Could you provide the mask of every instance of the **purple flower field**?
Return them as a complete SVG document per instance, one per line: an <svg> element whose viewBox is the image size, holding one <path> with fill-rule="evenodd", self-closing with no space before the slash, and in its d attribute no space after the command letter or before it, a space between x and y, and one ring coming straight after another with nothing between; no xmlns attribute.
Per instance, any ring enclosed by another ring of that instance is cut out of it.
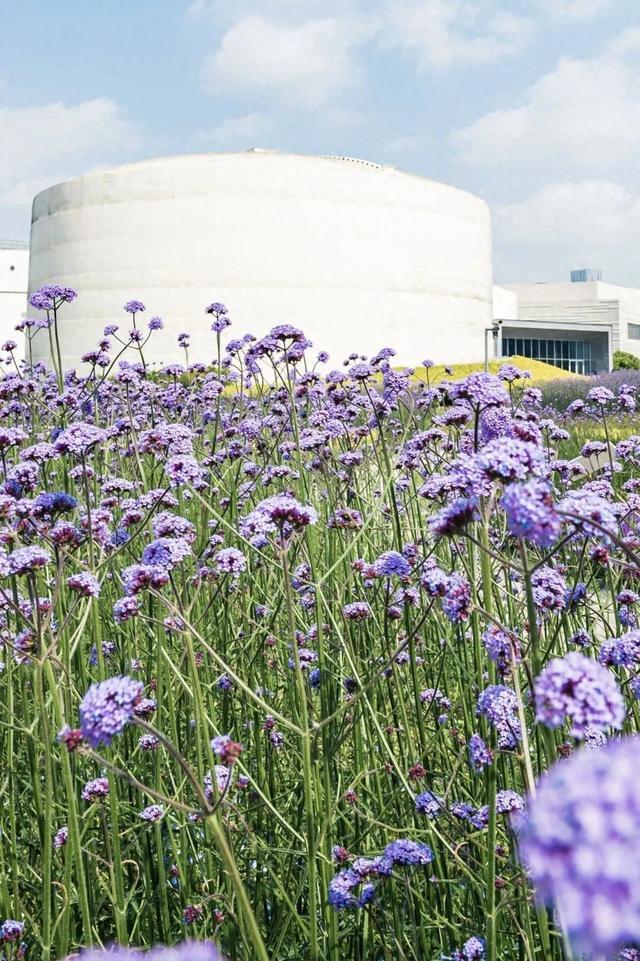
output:
<svg viewBox="0 0 640 961"><path fill-rule="evenodd" d="M573 461L571 414L551 420L539 390L509 363L495 376L475 372L459 382L418 381L394 367L389 347L372 357L327 358L295 327L283 323L261 339L233 330L224 304L210 304L202 318L211 328L211 356L193 361L187 332L178 337L185 361L157 371L144 360L148 339L168 336L139 300L125 304L121 326L110 325L80 371L62 371L59 322L75 291L50 285L30 298L38 320L23 321L27 362L17 363L13 341L3 344L4 372L0 380L0 619L0 958L54 961L70 955L126 961L482 961L640 958L640 436L632 434L609 446L594 438ZM635 383L592 387L574 411L607 438L609 420L635 412ZM32 337L49 337L53 368L30 364Z"/></svg>

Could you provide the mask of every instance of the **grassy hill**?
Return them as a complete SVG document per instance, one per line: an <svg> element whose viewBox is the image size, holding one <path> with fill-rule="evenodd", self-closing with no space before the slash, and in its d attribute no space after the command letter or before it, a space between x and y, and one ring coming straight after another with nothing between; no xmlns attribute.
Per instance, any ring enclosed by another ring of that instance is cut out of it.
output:
<svg viewBox="0 0 640 961"><path fill-rule="evenodd" d="M575 378L582 379L580 375L573 374L560 368L541 361L523 357L514 356L509 358L489 361L489 369L491 373L497 374L501 366L508 363L518 368L524 372L529 372L531 376L528 382L532 384L539 384L548 381L569 378ZM423 381L428 379L430 383L437 383L443 380L458 380L473 372L484 370L484 362L457 364L449 365L447 369L442 365L436 365L432 368L416 367L415 372L415 378Z"/></svg>

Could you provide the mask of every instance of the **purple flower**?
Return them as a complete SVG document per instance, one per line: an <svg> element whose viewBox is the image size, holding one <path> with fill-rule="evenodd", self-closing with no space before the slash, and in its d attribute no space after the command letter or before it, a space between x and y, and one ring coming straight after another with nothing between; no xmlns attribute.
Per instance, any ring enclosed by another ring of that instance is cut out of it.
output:
<svg viewBox="0 0 640 961"><path fill-rule="evenodd" d="M460 533L470 523L479 519L476 498L459 498L450 504L446 505L429 520L429 527L432 534L438 538Z"/></svg>
<svg viewBox="0 0 640 961"><path fill-rule="evenodd" d="M6 943L19 941L24 933L25 923L16 920L7 919L0 926L0 939Z"/></svg>
<svg viewBox="0 0 640 961"><path fill-rule="evenodd" d="M68 826L63 826L58 830L54 836L53 841L53 845L54 849L58 850L65 846L68 840Z"/></svg>
<svg viewBox="0 0 640 961"><path fill-rule="evenodd" d="M140 607L138 599L132 596L127 596L116 601L113 607L113 615L116 623L121 624L138 615L140 611Z"/></svg>
<svg viewBox="0 0 640 961"><path fill-rule="evenodd" d="M148 565L170 570L176 565L192 554L191 548L185 539L178 537L167 538L161 537L156 539L146 546L143 552L141 560L143 565Z"/></svg>
<svg viewBox="0 0 640 961"><path fill-rule="evenodd" d="M433 852L429 846L421 842L418 842L407 839L398 839L388 844L384 850L383 855L384 859L394 864L408 866L424 865L433 861Z"/></svg>
<svg viewBox="0 0 640 961"><path fill-rule="evenodd" d="M6 559L8 567L7 573L15 575L23 575L43 567L51 562L51 555L45 550L36 546L31 546L15 549Z"/></svg>
<svg viewBox="0 0 640 961"><path fill-rule="evenodd" d="M567 585L562 575L547 565L542 565L535 570L531 578L533 598L536 606L544 610L563 610L566 605Z"/></svg>
<svg viewBox="0 0 640 961"><path fill-rule="evenodd" d="M550 547L558 537L561 527L561 521L555 510L549 485L540 479L534 478L522 484L510 484L505 490L500 502L505 512L509 531L514 536L528 541L541 548Z"/></svg>
<svg viewBox="0 0 640 961"><path fill-rule="evenodd" d="M245 571L247 566L247 561L245 555L236 548L231 547L220 550L213 558L213 566L218 574L228 574L235 578Z"/></svg>
<svg viewBox="0 0 640 961"><path fill-rule="evenodd" d="M517 699L514 691L503 685L493 685L488 687L480 694L477 704L477 714L486 718L495 729L498 736L498 746L502 749L514 749L522 737L518 713Z"/></svg>
<svg viewBox="0 0 640 961"><path fill-rule="evenodd" d="M470 766L475 773L480 773L489 765L493 762L494 758L493 753L479 733L473 733L469 739L468 745L469 759Z"/></svg>
<svg viewBox="0 0 640 961"><path fill-rule="evenodd" d="M469 375L461 381L453 384L449 387L449 396L456 401L467 401L474 409L478 410L494 406L505 406L509 404L509 395L498 378L488 373L478 372Z"/></svg>
<svg viewBox="0 0 640 961"><path fill-rule="evenodd" d="M105 777L100 777L86 783L83 789L81 796L83 800L90 802L98 801L108 796L109 792L109 780Z"/></svg>
<svg viewBox="0 0 640 961"><path fill-rule="evenodd" d="M562 658L553 659L535 680L536 720L550 728L558 728L568 717L572 722L571 732L575 737L582 738L587 727L601 730L609 727L620 728L625 716L624 700L612 674L604 666L576 651L571 651Z"/></svg>
<svg viewBox="0 0 640 961"><path fill-rule="evenodd" d="M364 620L370 617L372 613L369 604L363 601L355 601L344 605L342 611L344 617L349 620Z"/></svg>
<svg viewBox="0 0 640 961"><path fill-rule="evenodd" d="M165 813L164 808L158 804L152 804L141 811L138 816L142 820L148 823L156 823L162 819Z"/></svg>
<svg viewBox="0 0 640 961"><path fill-rule="evenodd" d="M100 583L96 577L89 572L80 572L67 578L67 586L82 596L89 597L98 597L100 593Z"/></svg>
<svg viewBox="0 0 640 961"><path fill-rule="evenodd" d="M444 802L442 798L434 794L430 790L420 794L415 797L415 808L419 813L424 814L430 818L434 818L441 814L445 811Z"/></svg>
<svg viewBox="0 0 640 961"><path fill-rule="evenodd" d="M482 638L483 644L491 660L496 663L500 672L505 673L511 668L512 656L516 663L520 660L520 648L518 640L509 632L491 623L484 632Z"/></svg>
<svg viewBox="0 0 640 961"><path fill-rule="evenodd" d="M588 402L603 406L609 403L615 399L615 395L607 388L603 386L597 386L589 391L586 398Z"/></svg>
<svg viewBox="0 0 640 961"><path fill-rule="evenodd" d="M44 310L51 310L58 306L63 302L69 303L77 297L77 292L69 287L64 287L53 284L48 284L33 293L29 298L30 305L37 309Z"/></svg>
<svg viewBox="0 0 640 961"><path fill-rule="evenodd" d="M452 957L453 961L484 961L486 954L486 943L484 938L473 936L466 941L461 950L456 950Z"/></svg>
<svg viewBox="0 0 640 961"><path fill-rule="evenodd" d="M241 534L255 544L257 539L268 534L282 533L285 537L293 531L301 529L310 524L315 524L317 520L317 513L313 507L303 505L290 494L276 494L260 502L250 513L240 520L239 527Z"/></svg>
<svg viewBox="0 0 640 961"><path fill-rule="evenodd" d="M56 438L53 445L59 454L74 454L80 457L97 444L104 444L107 438L107 432L94 424L76 423L72 424L60 433Z"/></svg>
<svg viewBox="0 0 640 961"><path fill-rule="evenodd" d="M134 299L126 303L123 308L127 313L134 314L144 312L146 309L145 305L140 301Z"/></svg>
<svg viewBox="0 0 640 961"><path fill-rule="evenodd" d="M618 522L614 508L609 502L599 495L587 490L571 491L560 503L558 508L561 513L571 515L570 521L584 531L585 535L593 537L607 543L606 530L615 533L618 527Z"/></svg>
<svg viewBox="0 0 640 961"><path fill-rule="evenodd" d="M353 894L353 890L359 886L362 880L358 874L351 869L347 869L338 873L329 883L327 899L329 905L338 910L348 908L359 907L358 898Z"/></svg>
<svg viewBox="0 0 640 961"><path fill-rule="evenodd" d="M609 667L613 666L632 667L640 663L640 630L632 630L619 637L608 639L602 643L599 654L600 663Z"/></svg>
<svg viewBox="0 0 640 961"><path fill-rule="evenodd" d="M94 749L103 743L108 746L114 736L121 733L134 716L134 710L142 695L143 686L141 682L125 676L117 676L92 685L86 693L80 706L80 726L83 736Z"/></svg>
<svg viewBox="0 0 640 961"><path fill-rule="evenodd" d="M466 577L458 573L454 573L447 578L445 592L441 602L442 610L453 625L467 620L470 614L471 600L471 586Z"/></svg>
<svg viewBox="0 0 640 961"><path fill-rule="evenodd" d="M507 483L526 480L530 475L540 473L544 464L544 456L542 450L535 444L513 438L499 437L489 442L477 455L477 460L480 467L485 474L492 479Z"/></svg>
<svg viewBox="0 0 640 961"><path fill-rule="evenodd" d="M217 316L223 316L228 314L228 308L222 303L218 302L214 302L205 307L205 313Z"/></svg>
<svg viewBox="0 0 640 961"><path fill-rule="evenodd" d="M522 855L535 884L538 898L547 903L555 903L577 953L611 959L620 948L640 941L640 802L637 786L637 773L640 766L640 742L634 737L611 742L600 751L578 751L570 759L557 762L540 782L535 798L530 800L528 816L519 821L517 827Z"/></svg>
<svg viewBox="0 0 640 961"><path fill-rule="evenodd" d="M147 751L154 750L159 747L160 743L159 739L154 734L146 733L139 738L138 745L141 750Z"/></svg>
<svg viewBox="0 0 640 961"><path fill-rule="evenodd" d="M202 470L200 466L193 456L189 454L183 454L171 457L167 460L164 466L165 472L169 480L170 486L174 488L186 485L190 485L199 486L202 482Z"/></svg>
<svg viewBox="0 0 640 961"><path fill-rule="evenodd" d="M144 590L151 588L157 590L169 583L169 574L167 568L155 565L143 564L135 564L123 569L121 573L122 580L126 593L130 598ZM121 613L125 613L125 604Z"/></svg>
<svg viewBox="0 0 640 961"><path fill-rule="evenodd" d="M381 577L387 577L396 576L402 579L407 577L410 573L411 569L409 564L404 556L396 551L391 550L383 553L373 562L372 567L376 576Z"/></svg>

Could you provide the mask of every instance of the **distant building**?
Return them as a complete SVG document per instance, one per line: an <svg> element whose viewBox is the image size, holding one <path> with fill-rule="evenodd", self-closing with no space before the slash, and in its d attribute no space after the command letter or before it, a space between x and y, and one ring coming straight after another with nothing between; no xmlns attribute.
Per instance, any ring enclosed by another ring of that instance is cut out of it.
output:
<svg viewBox="0 0 640 961"><path fill-rule="evenodd" d="M28 281L29 250L27 243L0 240L0 343L4 342L9 339L14 339L20 346L20 354L22 357L22 337L15 330L16 324L25 316Z"/></svg>
<svg viewBox="0 0 640 961"><path fill-rule="evenodd" d="M559 283L508 284L494 289L494 320L500 322L497 350L501 356L519 355L541 360L575 373L586 374L612 369L614 351L623 350L640 357L640 290L605 283L599 279L601 271L581 270L572 272L572 282Z"/></svg>

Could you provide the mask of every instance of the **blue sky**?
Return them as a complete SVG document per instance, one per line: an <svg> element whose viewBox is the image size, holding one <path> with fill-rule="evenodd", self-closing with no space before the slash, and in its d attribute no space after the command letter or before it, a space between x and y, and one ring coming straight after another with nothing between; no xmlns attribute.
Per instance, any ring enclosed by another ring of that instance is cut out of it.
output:
<svg viewBox="0 0 640 961"><path fill-rule="evenodd" d="M388 163L472 190L490 202L494 216L496 281L567 279L570 267L601 266L608 281L640 286L640 0L189 0L0 0L0 237L27 239L32 194L50 184L92 169L152 156L261 146L306 153L344 154Z"/></svg>

